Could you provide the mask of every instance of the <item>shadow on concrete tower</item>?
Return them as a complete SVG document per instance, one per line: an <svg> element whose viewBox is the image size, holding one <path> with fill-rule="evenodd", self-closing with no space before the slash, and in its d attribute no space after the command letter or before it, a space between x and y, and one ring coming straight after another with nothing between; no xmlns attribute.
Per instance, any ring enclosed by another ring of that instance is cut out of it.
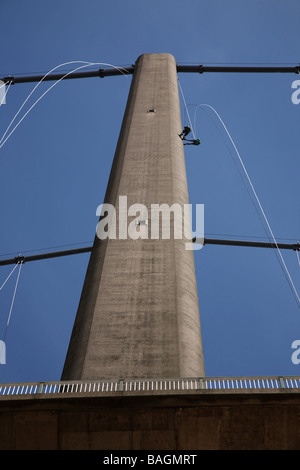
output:
<svg viewBox="0 0 300 470"><path fill-rule="evenodd" d="M97 380L101 378L163 378L204 376L204 366L193 250L186 249L187 238L184 233L181 239L174 236L175 227L178 222L171 210L170 238L166 239L160 236L154 240L151 236L151 208L153 204L183 205L189 203L183 144L179 136L182 129L176 63L171 54L143 54L137 60L104 202L113 206L116 211L116 238L95 239L62 375L62 380ZM143 204L147 209L147 214L130 214L127 223L134 223L142 235L136 239L127 236L120 224L120 218L132 204Z"/></svg>

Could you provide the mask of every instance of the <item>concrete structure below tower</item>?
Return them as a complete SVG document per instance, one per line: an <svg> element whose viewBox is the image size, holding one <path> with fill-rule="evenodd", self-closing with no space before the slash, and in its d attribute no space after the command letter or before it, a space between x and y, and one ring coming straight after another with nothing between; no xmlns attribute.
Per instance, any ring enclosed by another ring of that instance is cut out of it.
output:
<svg viewBox="0 0 300 470"><path fill-rule="evenodd" d="M300 396L298 390L248 391L213 391L147 394L135 394L115 393L102 396L87 394L72 396L65 394L21 397L17 396L2 396L0 402L0 450L7 450L177 450L181 451L210 450L300 450Z"/></svg>

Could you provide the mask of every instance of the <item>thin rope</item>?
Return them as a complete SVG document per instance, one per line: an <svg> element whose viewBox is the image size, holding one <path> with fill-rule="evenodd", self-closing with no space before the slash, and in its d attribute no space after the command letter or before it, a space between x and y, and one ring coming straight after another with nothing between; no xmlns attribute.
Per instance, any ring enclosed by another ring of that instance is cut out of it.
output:
<svg viewBox="0 0 300 470"><path fill-rule="evenodd" d="M17 263L15 266L7 277L2 285L1 284L0 291L1 291L4 286L11 276L17 267Z"/></svg>
<svg viewBox="0 0 300 470"><path fill-rule="evenodd" d="M199 104L195 112L196 112L199 107L207 107L211 109L215 114L218 118L226 132L234 148L245 175L253 193L260 210L263 218L267 226L271 236L272 240L276 247L275 253L279 255L282 264L281 265L286 278L290 286L299 308L300 306L300 298L291 276L289 271L284 260L281 252L279 248L269 222L264 211L261 203L253 185L239 152L225 124L215 109L211 105L205 104ZM270 237L267 231L263 227L270 241L271 241Z"/></svg>
<svg viewBox="0 0 300 470"><path fill-rule="evenodd" d="M18 262L19 268L19 269L16 282L15 287L11 304L8 318L6 327L6 331L4 337L4 341L5 339L5 338L8 326L10 322L12 311L14 304L15 299L20 276L21 270L23 263L24 262L20 262L19 264Z"/></svg>
<svg viewBox="0 0 300 470"><path fill-rule="evenodd" d="M115 65L99 62L72 61L70 61L59 65L53 68L43 76L41 80L37 84L29 94L17 112L4 133L0 141L0 150L5 143L12 134L20 124L23 120L33 108L48 92L62 80L69 75L74 72L80 69L91 66L98 65L105 65L110 66L118 70L127 77L127 74L122 70L126 70L121 67L113 66ZM80 66L70 71L64 75L45 91L35 102L29 109L12 130L5 139L5 137L10 128L24 106L28 100L44 79L55 70L62 66L73 63L84 63L85 65Z"/></svg>
<svg viewBox="0 0 300 470"><path fill-rule="evenodd" d="M11 81L7 86L4 82L4 84L0 86L0 88L5 87L6 87L5 90L4 94L1 101L0 106L3 105L3 104L5 101L7 94L12 83Z"/></svg>
<svg viewBox="0 0 300 470"><path fill-rule="evenodd" d="M300 267L300 263L299 250L296 250L296 253L299 267ZM296 242L299 243L299 241Z"/></svg>
<svg viewBox="0 0 300 470"><path fill-rule="evenodd" d="M204 108L205 109L202 109L208 116L211 121L214 125L222 139L227 149L240 176L242 181L251 201L263 228L266 234L267 239L271 242L272 241L269 234L264 226L263 220L261 214L249 189L246 181L238 163L234 157L233 153L232 152L219 127L208 111ZM200 105L199 104L196 108L194 115L194 127L196 130L196 119L197 111Z"/></svg>
<svg viewBox="0 0 300 470"><path fill-rule="evenodd" d="M178 78L178 82L181 93L183 100L186 111L189 121L193 136L194 140L196 140L196 139L192 124L188 110L188 108L186 102L181 85L180 81Z"/></svg>
<svg viewBox="0 0 300 470"><path fill-rule="evenodd" d="M8 328L10 321L15 300L16 295L19 282L20 275L23 262L19 262L21 263L18 263L19 267L19 269L15 286L11 303L9 313L3 338L3 343L2 341L1 345L0 358L2 355L2 350L3 346L4 346Z"/></svg>

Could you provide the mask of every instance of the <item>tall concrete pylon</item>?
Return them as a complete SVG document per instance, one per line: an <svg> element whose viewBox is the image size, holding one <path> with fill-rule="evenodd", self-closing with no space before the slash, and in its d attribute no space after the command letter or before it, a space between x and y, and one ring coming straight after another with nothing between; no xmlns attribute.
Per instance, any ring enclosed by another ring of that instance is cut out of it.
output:
<svg viewBox="0 0 300 470"><path fill-rule="evenodd" d="M113 206L116 210L117 237L103 239L95 238L78 309L62 374L62 380L90 380L124 378L167 378L204 376L204 366L198 300L193 251L186 249L187 237L175 238L171 227L169 239L151 237L151 208L153 204L178 204L182 207L189 203L183 143L179 136L182 130L176 63L173 56L163 53L141 55L136 62L130 90L104 202ZM133 204L142 204L148 209L146 214L130 214L127 222L136 224L136 234L140 229L140 238L136 239L119 233L118 213L123 214ZM177 224L175 216L170 218L173 224Z"/></svg>

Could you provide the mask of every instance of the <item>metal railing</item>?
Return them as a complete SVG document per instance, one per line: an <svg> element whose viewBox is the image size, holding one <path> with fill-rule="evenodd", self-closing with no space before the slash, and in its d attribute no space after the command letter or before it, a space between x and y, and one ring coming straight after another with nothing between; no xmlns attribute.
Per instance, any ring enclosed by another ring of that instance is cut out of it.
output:
<svg viewBox="0 0 300 470"><path fill-rule="evenodd" d="M167 392L174 393L198 391L240 391L245 390L249 391L264 390L295 390L300 389L300 377L291 376L293 377L241 377L209 378L205 377L195 378L157 379L127 379L95 381L73 381L43 382L12 384L0 384L0 398L3 396L26 395L55 395L64 396L70 394L97 394L95 395L122 393L128 394L135 393L151 393Z"/></svg>

